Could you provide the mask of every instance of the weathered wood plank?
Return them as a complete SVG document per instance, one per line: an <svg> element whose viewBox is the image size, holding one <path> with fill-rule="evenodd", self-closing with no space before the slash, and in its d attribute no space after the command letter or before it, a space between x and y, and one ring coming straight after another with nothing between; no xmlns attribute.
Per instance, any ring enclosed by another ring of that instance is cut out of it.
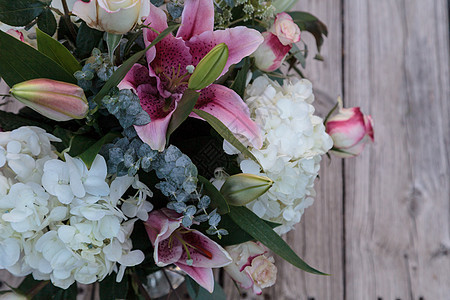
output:
<svg viewBox="0 0 450 300"><path fill-rule="evenodd" d="M343 254L342 175L341 160L334 158L331 163L325 157L321 165L320 179L316 183L317 194L314 205L306 210L299 225L291 232L287 234L286 239L295 251L310 264L325 272L332 274L332 276L317 276L306 273L291 266L280 258L275 257L278 270L277 284L273 287L263 291L264 299L338 299L343 299L344 292L343 287ZM300 1L293 10L307 11L319 17L329 28L329 36L321 51L326 60L322 62L308 59L305 76L312 81L315 90L316 100L315 105L320 115L324 116L335 103L338 96L342 94L341 83L342 78L341 57L341 7L339 1L319 0L311 0L307 1ZM225 275L228 299L239 299L239 295L229 277ZM315 42L310 34L304 32L302 39L306 40L310 48L310 56L314 56ZM247 293L247 298L251 298L251 293Z"/></svg>
<svg viewBox="0 0 450 300"><path fill-rule="evenodd" d="M375 1L345 0L344 10L345 38L345 102L347 106L360 106L374 117L376 144L366 150L360 158L345 161L346 297L350 299L448 299L450 292L450 258L448 254L450 246L449 224L450 218L450 173L448 151L450 147L449 64L447 0L413 0L403 1L381 0Z"/></svg>

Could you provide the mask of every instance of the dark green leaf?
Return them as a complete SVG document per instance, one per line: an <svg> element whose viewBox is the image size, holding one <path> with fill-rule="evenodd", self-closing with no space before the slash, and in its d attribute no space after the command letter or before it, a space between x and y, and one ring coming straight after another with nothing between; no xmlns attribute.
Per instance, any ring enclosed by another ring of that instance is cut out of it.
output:
<svg viewBox="0 0 450 300"><path fill-rule="evenodd" d="M230 210L227 202L223 196L220 192L210 181L205 178L201 176L198 176L199 181L202 185L203 183L204 193L207 195L211 198L211 201L213 208L218 208L218 212L221 214L225 214L229 212Z"/></svg>
<svg viewBox="0 0 450 300"><path fill-rule="evenodd" d="M55 34L57 27L57 22L53 13L50 9L46 8L39 16L37 22L38 28L50 36L52 36Z"/></svg>
<svg viewBox="0 0 450 300"><path fill-rule="evenodd" d="M77 283L72 284L69 288L65 289L58 288L50 283L50 281L38 281L34 279L32 275L28 275L25 279L17 289L22 293L32 297L33 300L46 300L50 299L61 300L75 300L77 295Z"/></svg>
<svg viewBox="0 0 450 300"><path fill-rule="evenodd" d="M108 143L115 139L119 135L115 133L108 133L99 140L85 151L78 156L81 158L88 168L90 168L96 156L99 152L101 148L104 144Z"/></svg>
<svg viewBox="0 0 450 300"><path fill-rule="evenodd" d="M1 31L0 32L0 75L10 87L18 83L28 80L39 78L45 78L67 82L76 84L76 79L63 68L51 59L37 50L30 46Z"/></svg>
<svg viewBox="0 0 450 300"><path fill-rule="evenodd" d="M112 273L112 274L106 277L100 283L100 299L126 299L126 297L128 290L128 279L125 275L121 282L117 283L116 278L117 274L116 273Z"/></svg>
<svg viewBox="0 0 450 300"><path fill-rule="evenodd" d="M229 214L233 221L243 230L266 246L275 253L296 267L310 273L322 275L328 275L313 268L303 261L275 231L261 219L251 211L245 207L230 206L230 212Z"/></svg>
<svg viewBox="0 0 450 300"><path fill-rule="evenodd" d="M237 74L237 75L231 87L236 93L242 97L244 96L244 93L246 86L247 77L250 66L250 60L247 56L247 58L244 58L242 67Z"/></svg>
<svg viewBox="0 0 450 300"><path fill-rule="evenodd" d="M316 17L306 12L294 11L296 12L289 12L295 23L299 26L300 30L310 32L314 36L316 40L316 44L319 52L324 40L323 36L327 37L328 33L327 26Z"/></svg>
<svg viewBox="0 0 450 300"><path fill-rule="evenodd" d="M95 96L94 101L100 103L101 99L108 94L110 90L114 87L116 87L125 76L135 63L136 63L143 57L147 50L155 45L166 36L179 27L178 23L177 25L170 26L158 35L147 48L143 50L138 52L131 57L127 60L119 67L105 84L97 95Z"/></svg>
<svg viewBox="0 0 450 300"><path fill-rule="evenodd" d="M48 131L52 131L52 127L42 123L42 122L28 118L22 117L14 113L8 112L7 112L0 110L0 126L3 130L7 131L11 131L20 127L25 126L37 126L42 128Z"/></svg>
<svg viewBox="0 0 450 300"><path fill-rule="evenodd" d="M301 51L296 44L292 44L292 47L291 52L297 60L301 65L304 69L306 65L306 59L302 52Z"/></svg>
<svg viewBox="0 0 450 300"><path fill-rule="evenodd" d="M226 300L226 295L224 291L220 285L215 280L214 285L214 289L213 293L209 293L207 290L200 286L191 277L187 276L186 277L186 284L189 295L190 296L192 300Z"/></svg>
<svg viewBox="0 0 450 300"><path fill-rule="evenodd" d="M106 39L108 50L109 55L111 62L114 62L114 53L119 45L122 37L124 35L120 34L106 33Z"/></svg>
<svg viewBox="0 0 450 300"><path fill-rule="evenodd" d="M229 214L221 215L221 220L218 227L221 229L225 229L228 231L228 235L223 235L220 239L216 236L208 236L213 240L223 246L227 246L239 244L244 243L248 241L254 240L254 238L246 232L239 227L231 218ZM195 226L192 228L196 228L204 233L209 227L208 223L203 223L200 225ZM280 224L275 223L264 220L265 223L272 228L280 226Z"/></svg>
<svg viewBox="0 0 450 300"><path fill-rule="evenodd" d="M37 0L0 0L0 21L9 25L14 26L24 26L28 24L33 21L36 17L40 15L47 6L43 3Z"/></svg>
<svg viewBox="0 0 450 300"><path fill-rule="evenodd" d="M259 164L258 160L256 158L233 134L222 122L212 115L202 110L194 109L193 112L206 121L226 140L230 143L243 154L248 157L255 161L255 162Z"/></svg>
<svg viewBox="0 0 450 300"><path fill-rule="evenodd" d="M167 138L184 122L192 111L198 99L200 94L194 90L187 89L184 93L177 107L172 115L167 131Z"/></svg>
<svg viewBox="0 0 450 300"><path fill-rule="evenodd" d="M89 56L94 48L98 46L102 38L104 33L95 29L88 27L85 22L82 22L78 30L76 42L76 53L77 57L81 57L83 58Z"/></svg>
<svg viewBox="0 0 450 300"><path fill-rule="evenodd" d="M81 70L81 66L74 56L70 52L69 50L56 40L51 37L37 28L36 30L37 38L38 50L53 60L66 70L71 74L74 74L76 71Z"/></svg>

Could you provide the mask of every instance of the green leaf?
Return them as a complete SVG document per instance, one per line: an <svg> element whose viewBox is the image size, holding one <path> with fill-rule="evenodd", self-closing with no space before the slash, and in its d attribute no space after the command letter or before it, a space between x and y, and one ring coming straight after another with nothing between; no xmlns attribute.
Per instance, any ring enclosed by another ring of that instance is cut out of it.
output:
<svg viewBox="0 0 450 300"><path fill-rule="evenodd" d="M226 295L224 291L220 285L215 280L214 285L214 289L213 293L209 293L207 290L202 287L190 277L186 275L186 285L189 295L190 296L192 300L226 300Z"/></svg>
<svg viewBox="0 0 450 300"><path fill-rule="evenodd" d="M244 58L242 67L237 74L237 75L231 87L236 93L242 97L243 97L246 86L247 76L248 72L250 68L250 60L247 56L247 58Z"/></svg>
<svg viewBox="0 0 450 300"><path fill-rule="evenodd" d="M69 288L65 289L58 288L50 283L50 281L38 281L34 279L32 275L28 275L25 279L20 285L17 289L22 293L26 295L31 299L36 300L46 300L50 299L59 300L75 300L77 295L77 283L72 284Z"/></svg>
<svg viewBox="0 0 450 300"><path fill-rule="evenodd" d="M95 29L88 27L85 22L82 22L78 30L76 41L76 53L77 57L81 57L84 58L90 55L93 49L98 46L102 38L104 33Z"/></svg>
<svg viewBox="0 0 450 300"><path fill-rule="evenodd" d="M120 135L110 132L104 136L94 144L91 146L85 151L78 156L81 158L88 168L90 168L96 156L99 152L102 146L105 144L110 142Z"/></svg>
<svg viewBox="0 0 450 300"><path fill-rule="evenodd" d="M192 111L198 99L200 94L194 90L187 89L184 93L180 101L179 102L177 107L172 115L167 131L167 140L172 133L184 122Z"/></svg>
<svg viewBox="0 0 450 300"><path fill-rule="evenodd" d="M42 31L38 27L36 30L38 50L53 60L71 74L74 74L76 71L81 70L81 66L74 56L70 52L69 50L56 40Z"/></svg>
<svg viewBox="0 0 450 300"><path fill-rule="evenodd" d="M310 273L321 275L328 275L313 268L303 261L275 231L261 219L251 211L245 207L240 207L230 206L230 212L229 214L233 221L243 230L266 246L275 253L296 267Z"/></svg>
<svg viewBox="0 0 450 300"><path fill-rule="evenodd" d="M294 12L289 12L295 23L299 26L300 30L310 32L314 36L316 40L316 44L319 52L324 40L323 36L327 37L328 33L327 26L316 17L306 12L296 11Z"/></svg>
<svg viewBox="0 0 450 300"><path fill-rule="evenodd" d="M39 16L37 22L38 28L50 36L52 36L55 34L57 27L57 23L55 17L53 13L50 9L46 8Z"/></svg>
<svg viewBox="0 0 450 300"><path fill-rule="evenodd" d="M114 53L118 46L119 46L121 38L122 38L122 34L120 34L106 33L106 39L108 50L109 55L111 63L112 62L114 62Z"/></svg>
<svg viewBox="0 0 450 300"><path fill-rule="evenodd" d="M228 231L228 235L223 235L220 239L216 236L208 236L213 240L222 246L227 246L239 244L254 240L254 238L245 231L240 228L231 218L229 214L221 215L221 220L219 224L219 229L225 229ZM192 227L195 228L205 233L209 226L206 222L199 225ZM279 224L263 220L270 228L275 228L281 225Z"/></svg>
<svg viewBox="0 0 450 300"><path fill-rule="evenodd" d="M291 51L290 51L297 60L301 65L304 69L306 66L306 58L296 44L292 44L292 48Z"/></svg>
<svg viewBox="0 0 450 300"><path fill-rule="evenodd" d="M47 6L43 3L37 0L0 0L0 21L6 24L13 26L24 26L32 22L35 18L39 16Z"/></svg>
<svg viewBox="0 0 450 300"><path fill-rule="evenodd" d="M63 68L51 59L32 47L18 40L2 31L0 31L0 75L5 81L11 87L18 83L28 80L39 78L45 78L72 83L76 84L77 82L73 75L69 73Z"/></svg>
<svg viewBox="0 0 450 300"><path fill-rule="evenodd" d="M110 90L118 85L135 63L136 63L143 57L147 50L155 45L166 36L176 29L181 25L178 24L176 25L170 26L162 32L154 39L150 45L143 50L139 51L127 60L117 69L95 97L94 100L96 103L100 103L101 99L108 94Z"/></svg>
<svg viewBox="0 0 450 300"><path fill-rule="evenodd" d="M52 127L42 123L42 122L28 118L22 117L14 113L8 112L7 112L0 110L0 126L3 130L7 131L11 131L20 127L25 126L35 126L40 127L48 131L52 131Z"/></svg>
<svg viewBox="0 0 450 300"><path fill-rule="evenodd" d="M215 186L208 180L202 176L198 176L198 179L201 184L203 184L205 194L209 196L211 199L212 205L215 209L217 206L219 214L224 214L229 213L230 209L227 202L219 190L217 190Z"/></svg>
<svg viewBox="0 0 450 300"><path fill-rule="evenodd" d="M208 113L194 108L193 112L208 122L222 137L230 143L243 154L248 157L255 161L255 162L259 164L258 160L256 158L233 134L222 122L212 115Z"/></svg>
<svg viewBox="0 0 450 300"><path fill-rule="evenodd" d="M103 279L100 283L100 299L126 299L127 294L128 290L128 277L125 275L121 282L117 283L116 278L117 274L113 273Z"/></svg>

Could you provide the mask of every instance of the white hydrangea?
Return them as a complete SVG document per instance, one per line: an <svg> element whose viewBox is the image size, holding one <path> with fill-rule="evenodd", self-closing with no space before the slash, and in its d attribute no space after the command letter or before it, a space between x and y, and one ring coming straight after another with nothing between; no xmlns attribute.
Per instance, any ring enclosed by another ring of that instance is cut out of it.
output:
<svg viewBox="0 0 450 300"><path fill-rule="evenodd" d="M260 76L246 90L245 100L251 110L251 116L261 128L264 143L262 149L249 148L261 165L247 159L240 162L241 170L245 173L250 173L270 177L274 182L273 187L265 194L247 205L259 217L283 224L275 230L281 234L290 231L295 224L299 222L305 208L312 204L315 195L314 182L319 170L321 158L332 146L332 140L326 132L322 119L314 115L312 84L308 80L295 78L281 86L265 76ZM233 153L232 145L225 143L224 148L227 153Z"/></svg>
<svg viewBox="0 0 450 300"><path fill-rule="evenodd" d="M132 243L130 238L135 222L138 218L145 220L153 207L147 200L152 194L148 187L139 180L138 176L132 177L126 176L108 179L106 161L98 154L91 167L87 168L83 161L65 154L65 162L57 159L50 142L60 140L37 127L23 127L11 132L0 132L0 266L17 276L24 276L32 273L36 280L51 280L54 285L66 289L75 281L86 284L101 280L115 270L118 274L116 280L121 281L126 267L137 265L144 260L144 254L139 250L132 250ZM135 196L122 198L130 187L137 191Z"/></svg>

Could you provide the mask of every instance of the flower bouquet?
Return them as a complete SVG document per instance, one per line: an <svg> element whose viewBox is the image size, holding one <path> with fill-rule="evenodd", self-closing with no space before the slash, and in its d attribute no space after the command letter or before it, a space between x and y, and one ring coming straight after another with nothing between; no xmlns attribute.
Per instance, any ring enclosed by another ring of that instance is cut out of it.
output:
<svg viewBox="0 0 450 300"><path fill-rule="evenodd" d="M16 297L75 299L78 285L99 282L101 299L148 299L163 296L185 279L192 299L220 298L223 291L213 278L213 269L222 268L243 288L258 294L275 283L277 271L272 253L307 272L324 275L303 261L279 235L290 231L299 222L305 208L313 204L314 186L322 156L331 151L342 157L356 156L373 137L372 120L357 108L343 109L341 101L324 120L314 114L312 84L303 77L298 65L305 67L306 44L300 41L301 31L314 34L319 49L327 32L325 24L306 12L285 12L297 1L197 0L174 1L152 0L95 0L61 1L41 0L19 1L0 0L0 75L9 88L2 96L6 101L10 95L26 106L16 114L0 110L0 267L17 276L27 276L21 285L5 293L15 293ZM339 105L339 113L332 114Z"/></svg>

